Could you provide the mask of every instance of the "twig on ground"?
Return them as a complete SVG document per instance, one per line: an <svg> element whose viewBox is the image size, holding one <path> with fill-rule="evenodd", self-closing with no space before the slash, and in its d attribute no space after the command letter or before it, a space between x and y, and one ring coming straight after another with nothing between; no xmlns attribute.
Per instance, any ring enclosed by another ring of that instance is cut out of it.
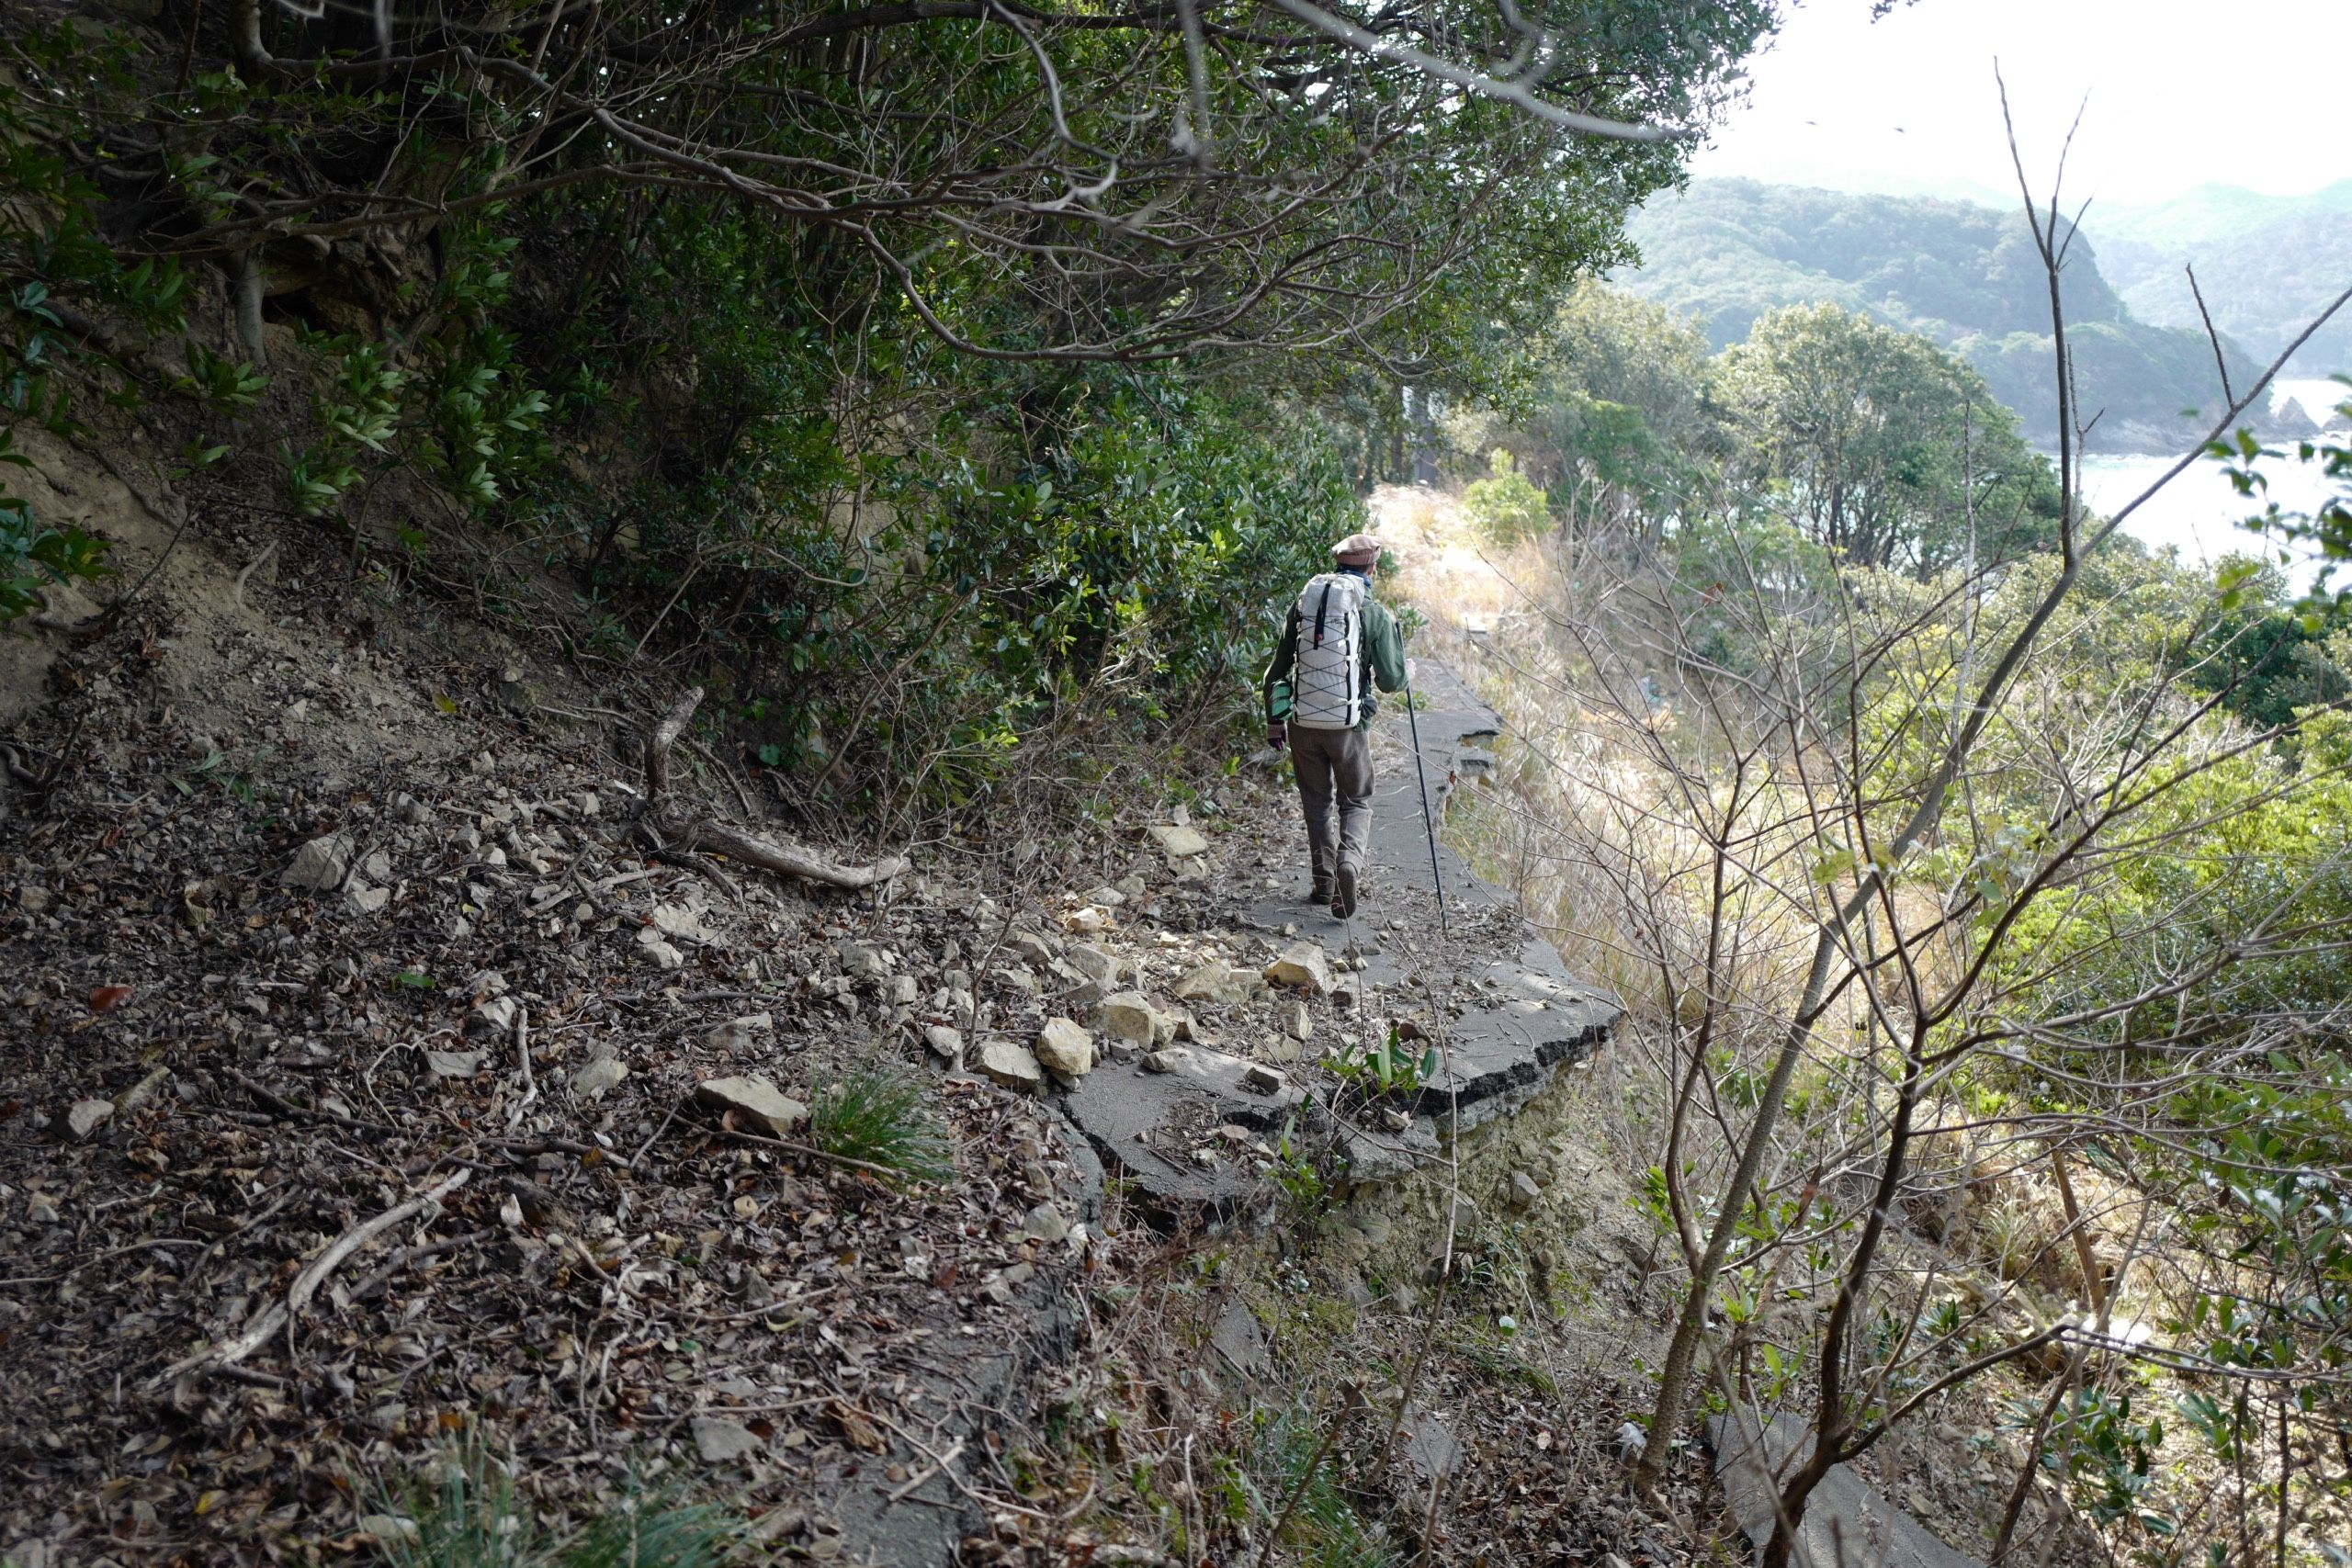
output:
<svg viewBox="0 0 2352 1568"><path fill-rule="evenodd" d="M518 1006L514 1032L516 1048L524 1090L521 1100L509 1112L507 1122L510 1129L517 1125L526 1110L536 1101L537 1095L530 1051L528 1008Z"/></svg>
<svg viewBox="0 0 2352 1568"><path fill-rule="evenodd" d="M158 1385L172 1382L184 1374L234 1366L284 1327L289 1331L322 1282L341 1263L379 1235L433 1206L469 1179L471 1171L460 1168L428 1190L345 1230L297 1275L283 1303L271 1303L236 1338L197 1352L166 1368L154 1381Z"/></svg>
<svg viewBox="0 0 2352 1568"><path fill-rule="evenodd" d="M244 592L249 581L257 570L275 557L278 548L278 541L273 540L245 567L240 571L235 581L232 598L239 610L246 609Z"/></svg>
<svg viewBox="0 0 2352 1568"><path fill-rule="evenodd" d="M888 1504L894 1505L903 1502L908 1496L938 1475L962 1453L964 1440L958 1438L937 1459L888 1495L886 1500Z"/></svg>

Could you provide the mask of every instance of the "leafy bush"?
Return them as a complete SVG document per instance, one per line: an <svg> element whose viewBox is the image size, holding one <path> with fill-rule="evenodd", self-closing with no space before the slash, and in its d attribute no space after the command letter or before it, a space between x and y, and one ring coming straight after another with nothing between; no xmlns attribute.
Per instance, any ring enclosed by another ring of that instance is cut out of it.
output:
<svg viewBox="0 0 2352 1568"><path fill-rule="evenodd" d="M1490 477L1471 483L1465 490L1463 507L1465 517L1491 542L1507 547L1544 531L1550 521L1544 493L1526 478L1509 451L1498 447L1490 456Z"/></svg>
<svg viewBox="0 0 2352 1568"><path fill-rule="evenodd" d="M115 575L115 569L107 561L107 543L72 525L45 528L36 520L29 502L0 490L0 624L17 618L40 607L41 591L46 586ZM11 433L0 427L0 464L27 465L27 458L13 450Z"/></svg>

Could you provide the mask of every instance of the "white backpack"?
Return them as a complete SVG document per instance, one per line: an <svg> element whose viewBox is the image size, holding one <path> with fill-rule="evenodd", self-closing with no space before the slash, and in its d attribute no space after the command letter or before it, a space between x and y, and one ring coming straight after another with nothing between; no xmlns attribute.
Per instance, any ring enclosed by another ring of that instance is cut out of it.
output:
<svg viewBox="0 0 2352 1568"><path fill-rule="evenodd" d="M1304 585L1297 604L1299 624L1290 723L1307 728L1340 730L1352 728L1364 718L1365 705L1362 682L1363 612L1367 585L1363 578L1351 572L1336 571L1316 575Z"/></svg>

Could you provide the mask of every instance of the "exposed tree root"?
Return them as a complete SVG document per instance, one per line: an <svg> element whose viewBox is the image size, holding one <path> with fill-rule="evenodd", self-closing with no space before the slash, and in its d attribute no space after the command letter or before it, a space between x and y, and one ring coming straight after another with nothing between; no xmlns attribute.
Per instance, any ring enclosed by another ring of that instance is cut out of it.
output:
<svg viewBox="0 0 2352 1568"><path fill-rule="evenodd" d="M867 865L848 865L803 846L781 842L710 818L688 818L677 810L670 787L668 754L705 695L702 687L690 689L646 738L644 756L648 805L641 826L653 836L660 854L704 874L733 895L732 884L697 852L709 852L747 866L836 887L859 890L886 882L903 872L909 863L904 856L887 856Z"/></svg>

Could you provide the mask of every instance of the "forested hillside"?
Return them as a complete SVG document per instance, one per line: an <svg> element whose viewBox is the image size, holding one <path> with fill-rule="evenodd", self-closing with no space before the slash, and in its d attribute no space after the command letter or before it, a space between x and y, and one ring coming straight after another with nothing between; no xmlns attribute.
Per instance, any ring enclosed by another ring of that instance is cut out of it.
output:
<svg viewBox="0 0 2352 1568"><path fill-rule="evenodd" d="M1854 195L1741 180L1705 180L1650 201L1628 227L1643 263L1618 275L1624 287L1702 321L1712 343L1720 347L1743 338L1757 317L1778 305L1832 302L1894 327L1924 333L1969 360L2045 450L2054 448L2056 405L2049 382L2048 292L2022 215L1962 203L1919 198ZM2073 242L2063 280L2085 416L2098 415L2089 441L2095 450L2171 452L2194 436L2198 423L2182 411L2217 412L2225 402L2203 333L2141 321L2102 272L2095 226ZM2233 384L2245 385L2255 369L2247 352L2232 343L2228 352ZM2284 436L2297 430L2258 425Z"/></svg>
<svg viewBox="0 0 2352 1568"><path fill-rule="evenodd" d="M2216 324L2256 355L2268 360L2283 349L2332 295L2330 281L2352 277L2352 179L2301 197L2273 197L2234 186L2203 186L2169 203L2134 207L2095 204L2084 220L2086 232L2098 242L2104 269L2134 315L2156 325L2187 328L2199 325L2196 298L2184 269L2191 265ZM2295 357L2291 367L2312 376L2335 375L2352 363L2352 328L2338 321L2323 327Z"/></svg>

